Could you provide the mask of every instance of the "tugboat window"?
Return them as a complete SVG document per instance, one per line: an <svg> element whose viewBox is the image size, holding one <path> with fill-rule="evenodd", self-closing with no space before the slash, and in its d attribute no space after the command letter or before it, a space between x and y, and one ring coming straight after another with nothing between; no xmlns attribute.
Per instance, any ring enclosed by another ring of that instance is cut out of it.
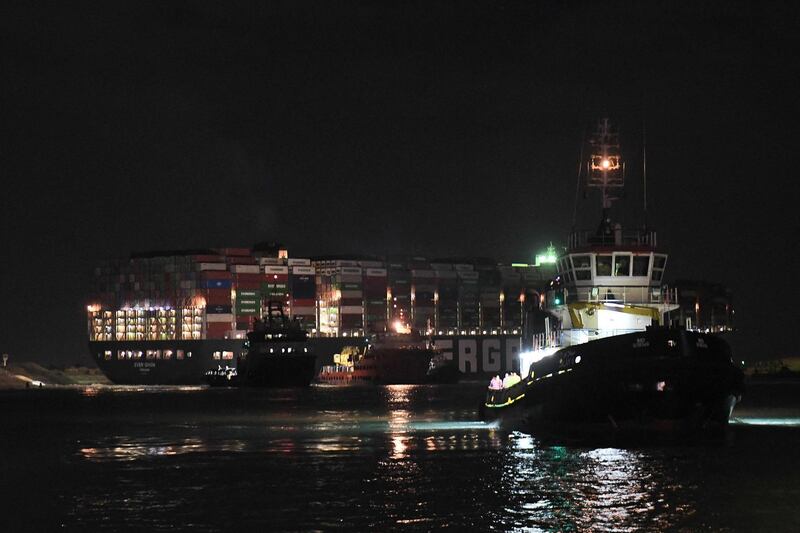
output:
<svg viewBox="0 0 800 533"><path fill-rule="evenodd" d="M611 272L612 256L608 255L598 255L596 259L596 276L611 276Z"/></svg>
<svg viewBox="0 0 800 533"><path fill-rule="evenodd" d="M572 258L573 267L576 269L590 268L591 264L589 255L574 255L576 256L571 256Z"/></svg>
<svg viewBox="0 0 800 533"><path fill-rule="evenodd" d="M630 276L631 256L627 254L623 255L614 255L614 276Z"/></svg>
<svg viewBox="0 0 800 533"><path fill-rule="evenodd" d="M649 256L634 256L633 261L633 276L647 276L649 268Z"/></svg>
<svg viewBox="0 0 800 533"><path fill-rule="evenodd" d="M589 255L577 255L575 256L571 256L572 263L574 268L574 279L579 280L591 280L591 259Z"/></svg>

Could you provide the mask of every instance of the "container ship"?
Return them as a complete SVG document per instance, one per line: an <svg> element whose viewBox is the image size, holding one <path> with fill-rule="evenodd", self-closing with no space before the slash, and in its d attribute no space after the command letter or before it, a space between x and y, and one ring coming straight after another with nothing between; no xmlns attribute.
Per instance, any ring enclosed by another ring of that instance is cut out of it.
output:
<svg viewBox="0 0 800 533"><path fill-rule="evenodd" d="M309 344L317 356L317 369L333 362L333 356L347 346L363 346L371 336L394 332L414 332L428 337L442 357L456 361L463 380L478 379L517 367L523 338L531 338L542 326L538 313L544 288L556 272L555 249L536 257L535 263L500 264L488 259L428 259L420 257L374 257L332 256L307 258L291 257L284 246L265 242L251 247L135 253L128 258L107 261L94 270L94 290L87 306L90 355L111 381L121 384L202 384L206 371L233 365L246 351L247 334L270 303L278 302L285 314L308 332Z"/></svg>

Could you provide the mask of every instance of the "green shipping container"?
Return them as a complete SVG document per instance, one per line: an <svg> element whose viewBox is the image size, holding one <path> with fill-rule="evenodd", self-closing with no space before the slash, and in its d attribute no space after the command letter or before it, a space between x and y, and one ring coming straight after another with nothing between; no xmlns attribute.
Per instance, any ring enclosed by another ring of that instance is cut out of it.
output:
<svg viewBox="0 0 800 533"><path fill-rule="evenodd" d="M257 300L260 298L261 292L256 290L237 290L236 293L237 300L246 299Z"/></svg>

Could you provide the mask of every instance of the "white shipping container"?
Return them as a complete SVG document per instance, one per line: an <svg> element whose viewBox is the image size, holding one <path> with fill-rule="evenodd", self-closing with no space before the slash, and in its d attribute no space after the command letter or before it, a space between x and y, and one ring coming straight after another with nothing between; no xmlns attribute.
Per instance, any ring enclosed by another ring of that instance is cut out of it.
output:
<svg viewBox="0 0 800 533"><path fill-rule="evenodd" d="M291 268L293 274L302 275L315 275L315 268L310 266L295 266Z"/></svg>
<svg viewBox="0 0 800 533"><path fill-rule="evenodd" d="M341 297L344 298L362 298L363 296L363 291L359 290L341 290Z"/></svg>
<svg viewBox="0 0 800 533"><path fill-rule="evenodd" d="M239 274L257 274L261 273L261 267L258 265L247 265L235 264L231 266L231 272Z"/></svg>
<svg viewBox="0 0 800 533"><path fill-rule="evenodd" d="M311 262L310 259L300 258L289 258L287 262L288 266L310 266Z"/></svg>
<svg viewBox="0 0 800 533"><path fill-rule="evenodd" d="M337 260L333 262L336 267L355 267L359 266L357 261L347 260Z"/></svg>
<svg viewBox="0 0 800 533"><path fill-rule="evenodd" d="M440 279L453 279L457 278L457 273L453 271L436 271L436 277Z"/></svg>
<svg viewBox="0 0 800 533"><path fill-rule="evenodd" d="M434 278L435 276L435 272L431 270L412 270L412 277L417 278Z"/></svg>
<svg viewBox="0 0 800 533"><path fill-rule="evenodd" d="M227 263L197 263L197 270L202 271L227 271Z"/></svg>
<svg viewBox="0 0 800 533"><path fill-rule="evenodd" d="M465 264L455 264L453 266L455 270L460 272L473 271L473 265Z"/></svg>
<svg viewBox="0 0 800 533"><path fill-rule="evenodd" d="M268 265L263 267L266 274L288 274L288 266L272 266Z"/></svg>
<svg viewBox="0 0 800 533"><path fill-rule="evenodd" d="M462 271L458 272L458 274L459 279L468 280L477 280L479 276L478 272L473 272Z"/></svg>
<svg viewBox="0 0 800 533"><path fill-rule="evenodd" d="M380 268L384 266L384 263L380 261L359 261L360 266L364 268Z"/></svg>
<svg viewBox="0 0 800 533"><path fill-rule="evenodd" d="M259 258L259 264L263 266L266 265L281 265L283 264L283 260L278 258L272 257L263 257Z"/></svg>
<svg viewBox="0 0 800 533"><path fill-rule="evenodd" d="M227 314L206 314L206 321L210 323L233 322L234 315L229 313Z"/></svg>
<svg viewBox="0 0 800 533"><path fill-rule="evenodd" d="M361 276L362 274L362 269L359 267L342 267L340 270L343 275L356 275Z"/></svg>
<svg viewBox="0 0 800 533"><path fill-rule="evenodd" d="M387 276L387 270L384 268L367 268L366 271L366 276L371 277L383 277Z"/></svg>
<svg viewBox="0 0 800 533"><path fill-rule="evenodd" d="M363 314L363 306L340 306L339 309L341 314Z"/></svg>

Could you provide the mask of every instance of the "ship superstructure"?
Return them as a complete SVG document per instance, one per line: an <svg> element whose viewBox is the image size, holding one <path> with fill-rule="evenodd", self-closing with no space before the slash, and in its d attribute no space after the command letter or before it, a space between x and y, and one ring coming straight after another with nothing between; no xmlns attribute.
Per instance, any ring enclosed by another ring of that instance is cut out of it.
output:
<svg viewBox="0 0 800 533"><path fill-rule="evenodd" d="M550 344L549 348L579 344L605 337L645 330L648 326L669 323L669 313L678 308L677 292L663 283L668 255L658 248L656 232L645 226L628 231L612 219L611 208L625 186L625 163L620 147L618 130L608 119L601 119L596 125L587 142L589 155L580 166L579 182L586 188L586 196L598 191L603 205L600 224L595 230L583 231L575 229L569 234L566 251L557 258L558 277L551 281L546 294L545 309L557 319L558 341Z"/></svg>

